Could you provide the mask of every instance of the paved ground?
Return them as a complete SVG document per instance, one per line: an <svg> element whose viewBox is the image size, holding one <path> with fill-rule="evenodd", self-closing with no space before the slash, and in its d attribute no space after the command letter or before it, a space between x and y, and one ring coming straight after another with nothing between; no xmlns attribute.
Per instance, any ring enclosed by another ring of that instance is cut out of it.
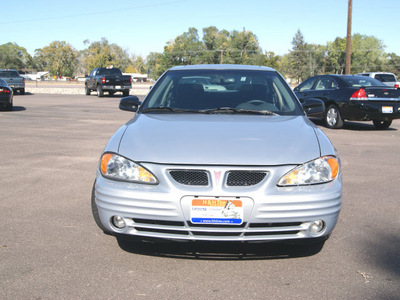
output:
<svg viewBox="0 0 400 300"><path fill-rule="evenodd" d="M0 258L0 299L242 299L400 299L400 228L399 205L400 183L400 120L395 121L390 130L378 131L368 122L351 122L342 130L329 130L322 127L341 154L344 176L344 203L339 222L332 236L321 249L307 249L274 244L223 245L215 243L188 244L184 243L145 244L119 243L114 237L105 235L97 228L91 216L90 195L98 159L111 134L131 117L131 113L118 110L119 96L100 98L94 96L37 94L21 96L16 95L14 99L15 108L14 112L0 112L0 209L1 213Z"/></svg>

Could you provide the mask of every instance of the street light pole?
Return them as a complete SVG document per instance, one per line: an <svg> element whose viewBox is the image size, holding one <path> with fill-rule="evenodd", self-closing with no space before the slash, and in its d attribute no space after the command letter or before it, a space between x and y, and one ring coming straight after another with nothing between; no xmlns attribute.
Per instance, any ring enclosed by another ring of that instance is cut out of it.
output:
<svg viewBox="0 0 400 300"><path fill-rule="evenodd" d="M345 74L351 74L351 35L352 15L352 0L348 0L348 11L347 30L346 49L346 61Z"/></svg>

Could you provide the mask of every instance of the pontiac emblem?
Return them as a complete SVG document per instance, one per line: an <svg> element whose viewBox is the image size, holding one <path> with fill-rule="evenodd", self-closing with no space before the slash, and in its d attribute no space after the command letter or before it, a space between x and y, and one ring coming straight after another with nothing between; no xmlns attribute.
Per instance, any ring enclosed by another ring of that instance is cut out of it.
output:
<svg viewBox="0 0 400 300"><path fill-rule="evenodd" d="M214 171L214 175L216 183L217 184L219 184L221 173L221 171Z"/></svg>

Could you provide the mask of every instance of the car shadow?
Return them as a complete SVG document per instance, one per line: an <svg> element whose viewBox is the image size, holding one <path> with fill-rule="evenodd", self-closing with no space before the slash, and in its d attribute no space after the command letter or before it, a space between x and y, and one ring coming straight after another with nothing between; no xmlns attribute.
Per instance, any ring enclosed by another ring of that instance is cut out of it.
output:
<svg viewBox="0 0 400 300"><path fill-rule="evenodd" d="M345 121L344 124L343 128L339 129L341 130L362 131L397 131L397 129L392 127L382 130L383 129L378 129L373 125L372 121L359 122L349 121ZM323 127L327 129L329 129L329 128L325 126L323 121L319 119L313 119L309 118L315 125ZM331 130L338 130L336 129L330 129Z"/></svg>
<svg viewBox="0 0 400 300"><path fill-rule="evenodd" d="M25 107L21 106L13 106L13 107L12 111L7 111L11 113L14 112L21 111L25 111L26 109Z"/></svg>
<svg viewBox="0 0 400 300"><path fill-rule="evenodd" d="M308 245L268 242L257 243L253 242L228 242L194 241L186 241L182 242L176 241L142 240L124 237L125 238L117 237L118 244L122 250L130 253L151 256L187 259L214 260L256 260L279 259L283 259L305 257L315 255L320 252L323 247L324 242Z"/></svg>

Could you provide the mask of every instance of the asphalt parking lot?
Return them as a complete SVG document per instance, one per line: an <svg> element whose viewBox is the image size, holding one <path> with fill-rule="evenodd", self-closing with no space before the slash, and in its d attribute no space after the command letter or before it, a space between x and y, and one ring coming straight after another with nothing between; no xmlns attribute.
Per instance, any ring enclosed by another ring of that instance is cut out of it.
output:
<svg viewBox="0 0 400 300"><path fill-rule="evenodd" d="M161 243L120 243L112 236L104 235L92 219L90 204L91 191L99 156L111 135L133 115L118 109L119 96L99 98L94 94L90 96L72 95L27 94L14 96L14 112L0 112L0 206L1 210L0 299L272 299L400 299L400 180L400 120L395 120L389 130L380 131L375 129L371 122L347 122L343 130L330 130L321 126L340 153L344 175L344 203L337 227L323 248L307 248L276 244Z"/></svg>

